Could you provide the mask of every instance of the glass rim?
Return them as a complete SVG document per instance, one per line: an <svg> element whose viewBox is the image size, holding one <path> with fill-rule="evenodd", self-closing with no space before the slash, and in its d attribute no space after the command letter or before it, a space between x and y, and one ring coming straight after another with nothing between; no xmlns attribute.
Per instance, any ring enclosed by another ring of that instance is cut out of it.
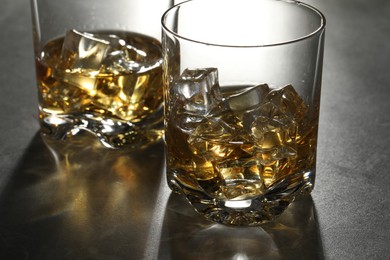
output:
<svg viewBox="0 0 390 260"><path fill-rule="evenodd" d="M179 7L191 2L198 1L196 0L187 0L177 4L171 7L164 12L161 18L161 24L164 31L169 33L180 39L191 42L205 45L219 47L242 48L272 47L286 45L302 41L313 37L319 33L325 30L326 23L326 19L324 14L319 10L311 5L295 0L265 0L268 1L275 1L293 4L298 6L302 6L313 12L317 14L321 21L320 25L314 30L310 33L304 35L290 40L273 43L266 44L250 45L238 45L220 44L202 41L183 36L167 27L165 23L166 19L170 12Z"/></svg>

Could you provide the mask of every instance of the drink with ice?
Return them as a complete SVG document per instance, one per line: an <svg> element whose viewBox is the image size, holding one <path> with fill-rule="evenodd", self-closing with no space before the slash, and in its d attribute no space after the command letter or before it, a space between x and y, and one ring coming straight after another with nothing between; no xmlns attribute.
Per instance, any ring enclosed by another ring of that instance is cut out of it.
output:
<svg viewBox="0 0 390 260"><path fill-rule="evenodd" d="M46 43L36 61L40 109L40 119L42 127L44 133L57 139L65 139L81 130L85 130L93 133L107 146L112 147L129 146L138 147L159 139L162 135L161 125L162 115L162 68L161 45L159 41L151 37L137 33L113 31L81 32L74 30L69 30L64 37L54 39Z"/></svg>
<svg viewBox="0 0 390 260"><path fill-rule="evenodd" d="M316 151L324 42L325 17L313 7L295 1L255 0L232 0L194 1L190 0L171 7L162 17L162 33L165 108L164 112L168 183L172 190L184 195L196 211L211 221L230 225L251 226L274 220L287 209L289 204L297 197L312 192L316 173Z"/></svg>
<svg viewBox="0 0 390 260"><path fill-rule="evenodd" d="M234 224L254 224L272 219L281 213L298 193L310 193L314 180L312 174L314 170L317 138L317 114L309 113L309 108L292 85L272 88L265 83L251 86L219 86L217 69L213 68L204 69L186 69L167 91L170 98L167 107L166 129L168 182L173 191L185 194L194 207L209 219L219 222Z"/></svg>

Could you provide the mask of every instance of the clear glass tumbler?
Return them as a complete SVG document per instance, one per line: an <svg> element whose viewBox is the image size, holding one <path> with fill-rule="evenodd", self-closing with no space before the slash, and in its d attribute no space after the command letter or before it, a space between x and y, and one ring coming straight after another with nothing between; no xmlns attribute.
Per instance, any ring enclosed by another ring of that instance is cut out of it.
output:
<svg viewBox="0 0 390 260"><path fill-rule="evenodd" d="M227 0L199 1L195 0L182 3L169 9L162 18L163 33L162 38L164 63L165 137L167 149L167 172L168 184L172 190L184 194L196 210L212 221L234 225L256 225L272 220L282 213L296 196L311 193L315 180L316 152L324 42L325 18L318 10L306 4L288 0Z"/></svg>
<svg viewBox="0 0 390 260"><path fill-rule="evenodd" d="M103 144L109 147L120 147L124 146L138 148L160 139L163 134L163 119L162 60L160 19L164 11L173 5L173 0L114 0L110 1L98 0L31 0L33 32L40 114L39 115L42 133L47 136L60 140L66 139L84 130L92 133L98 137Z"/></svg>

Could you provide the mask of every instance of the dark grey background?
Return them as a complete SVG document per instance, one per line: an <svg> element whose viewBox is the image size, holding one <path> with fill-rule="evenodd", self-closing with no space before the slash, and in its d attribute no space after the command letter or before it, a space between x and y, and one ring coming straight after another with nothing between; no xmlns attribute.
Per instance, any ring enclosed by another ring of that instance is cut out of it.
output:
<svg viewBox="0 0 390 260"><path fill-rule="evenodd" d="M382 0L311 0L306 2L319 8L327 16L327 23L316 186L311 197L298 201L276 222L260 228L231 228L205 222L179 197L170 194L164 179L163 145L159 143L142 152L108 151L96 148L92 139L63 146L45 144L38 133L37 107L29 1L24 0L2 0L0 6L0 105L0 259L386 259L390 257L390 200L388 195L390 187L390 19L390 1Z"/></svg>

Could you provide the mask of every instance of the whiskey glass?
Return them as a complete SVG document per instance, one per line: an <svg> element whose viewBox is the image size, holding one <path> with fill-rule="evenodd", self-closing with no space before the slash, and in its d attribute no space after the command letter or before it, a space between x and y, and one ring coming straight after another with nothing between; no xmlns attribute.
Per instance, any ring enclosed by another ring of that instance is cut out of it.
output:
<svg viewBox="0 0 390 260"><path fill-rule="evenodd" d="M194 208L208 220L229 225L248 226L258 225L273 220L281 214L296 197L310 193L314 186L316 171L316 154L325 28L325 17L319 10L306 4L288 0L224 0L202 1L193 0L179 4L169 9L162 17L162 33L164 79L166 163L168 184L171 189L185 196Z"/></svg>
<svg viewBox="0 0 390 260"><path fill-rule="evenodd" d="M120 147L139 148L161 139L163 134L163 116L162 63L160 18L164 11L173 5L173 0L116 0L110 1L96 0L70 1L52 0L31 0L31 4L34 46L39 105L39 119L43 135L56 140L65 140L84 132L92 133L107 147L116 148Z"/></svg>

